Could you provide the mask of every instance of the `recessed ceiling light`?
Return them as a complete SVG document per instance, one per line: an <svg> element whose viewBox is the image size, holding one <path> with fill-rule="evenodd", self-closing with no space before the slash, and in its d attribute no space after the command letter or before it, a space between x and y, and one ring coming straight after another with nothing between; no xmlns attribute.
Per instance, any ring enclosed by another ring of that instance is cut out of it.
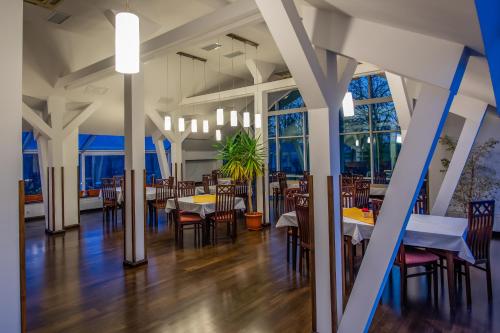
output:
<svg viewBox="0 0 500 333"><path fill-rule="evenodd" d="M60 25L61 24L71 17L71 15L61 12L57 11L53 11L49 16L47 20L52 23Z"/></svg>
<svg viewBox="0 0 500 333"><path fill-rule="evenodd" d="M240 51L236 51L225 55L223 56L230 59L243 55L244 53Z"/></svg>
<svg viewBox="0 0 500 333"><path fill-rule="evenodd" d="M222 44L218 43L215 43L207 45L201 48L206 51L211 51L219 49L221 46L222 48Z"/></svg>

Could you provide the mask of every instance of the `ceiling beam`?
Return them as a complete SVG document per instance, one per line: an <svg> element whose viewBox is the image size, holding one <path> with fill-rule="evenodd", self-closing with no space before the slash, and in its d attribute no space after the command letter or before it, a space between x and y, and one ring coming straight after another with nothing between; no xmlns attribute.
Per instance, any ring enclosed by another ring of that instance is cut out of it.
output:
<svg viewBox="0 0 500 333"><path fill-rule="evenodd" d="M63 137L66 137L72 132L76 129L80 127L80 125L84 123L89 117L101 107L101 103L99 102L94 102L90 104L83 110L69 123L64 127L63 132Z"/></svg>
<svg viewBox="0 0 500 333"><path fill-rule="evenodd" d="M49 139L53 138L53 131L51 127L32 109L25 103L23 101L22 118L27 122L36 130L41 134Z"/></svg>
<svg viewBox="0 0 500 333"><path fill-rule="evenodd" d="M189 43L196 43L203 40L224 34L237 28L262 21L262 18L253 0L240 0L218 9L210 13L171 30L149 40L141 43L141 60L145 62L153 58L184 46ZM73 89L114 74L115 56L113 55L81 69L59 78L56 84L56 88Z"/></svg>

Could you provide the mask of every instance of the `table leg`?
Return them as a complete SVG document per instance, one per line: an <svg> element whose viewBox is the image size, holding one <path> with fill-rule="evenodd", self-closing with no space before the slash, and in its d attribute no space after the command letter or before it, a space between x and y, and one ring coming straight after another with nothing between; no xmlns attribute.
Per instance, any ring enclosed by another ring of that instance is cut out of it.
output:
<svg viewBox="0 0 500 333"><path fill-rule="evenodd" d="M449 300L450 306L450 310L454 310L456 303L455 290L454 261L454 253L449 251L446 251L446 259L448 286Z"/></svg>
<svg viewBox="0 0 500 333"><path fill-rule="evenodd" d="M292 266L294 271L296 270L297 252L298 231L298 228L294 227L292 227L292 249L291 247L292 253Z"/></svg>

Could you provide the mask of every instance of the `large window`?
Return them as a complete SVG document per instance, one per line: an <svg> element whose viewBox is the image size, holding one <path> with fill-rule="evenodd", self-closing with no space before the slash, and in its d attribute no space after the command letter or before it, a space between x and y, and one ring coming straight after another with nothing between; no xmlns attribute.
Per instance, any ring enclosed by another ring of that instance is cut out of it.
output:
<svg viewBox="0 0 500 333"><path fill-rule="evenodd" d="M344 116L342 109L340 115L341 149L341 172L361 174L366 177L378 176L390 178L401 147L401 139L397 116L386 78L384 74L376 74L353 79L349 87L355 101L355 111L353 116Z"/></svg>

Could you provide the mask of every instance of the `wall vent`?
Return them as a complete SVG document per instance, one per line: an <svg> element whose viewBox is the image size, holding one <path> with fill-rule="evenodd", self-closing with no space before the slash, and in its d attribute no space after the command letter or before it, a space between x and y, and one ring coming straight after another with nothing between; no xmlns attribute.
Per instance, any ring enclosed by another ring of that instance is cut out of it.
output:
<svg viewBox="0 0 500 333"><path fill-rule="evenodd" d="M49 16L47 20L52 23L57 24L61 24L71 17L69 16L71 15L61 12L57 11L53 11Z"/></svg>
<svg viewBox="0 0 500 333"><path fill-rule="evenodd" d="M25 3L28 3L37 6L52 10L56 8L63 0L24 0Z"/></svg>
<svg viewBox="0 0 500 333"><path fill-rule="evenodd" d="M206 51L211 51L219 49L221 46L222 48L222 44L216 43L211 44L207 45L201 48Z"/></svg>
<svg viewBox="0 0 500 333"><path fill-rule="evenodd" d="M240 51L236 51L228 54L226 54L223 56L227 58L230 59L243 55L244 53Z"/></svg>

